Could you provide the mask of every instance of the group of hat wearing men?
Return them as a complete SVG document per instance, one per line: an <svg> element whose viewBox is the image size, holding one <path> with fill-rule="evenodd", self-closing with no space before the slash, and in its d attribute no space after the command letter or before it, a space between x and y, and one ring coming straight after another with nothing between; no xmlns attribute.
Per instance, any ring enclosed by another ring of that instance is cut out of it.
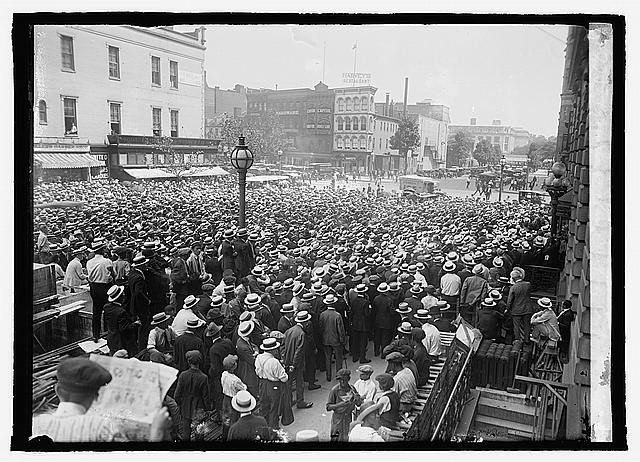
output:
<svg viewBox="0 0 640 462"><path fill-rule="evenodd" d="M411 389L428 377L428 366L441 353L438 330L454 330L453 321L461 317L477 326L489 338L517 338L528 341L532 309L522 267L558 257L543 210L534 204L479 202L467 199L446 199L430 204L413 204L398 198L372 198L361 192L320 190L304 185L248 191L248 228L235 228L234 182L186 182L144 183L135 188L112 182L49 184L35 187L35 200L84 200L94 207L89 211L40 209L35 224L45 226L45 237L38 236L37 251L65 265L65 283L72 279L69 267L83 283L88 279L94 304L94 336L100 335L102 313L111 353L171 364L182 372L170 393L181 412L180 437L188 439L190 421L198 409L216 408L224 418L226 436L233 439L252 438L259 426L277 427L292 422L291 403L305 409L313 404L304 399L305 383L310 390L318 388L316 373L324 370L327 379L344 379L347 353L367 370L369 341L373 340L373 354L387 358L389 375L375 389L400 392L373 412L391 426L413 399ZM363 402L348 381L331 389L327 410L333 411L332 438L346 441L353 411ZM259 417L247 411L254 399ZM296 399L292 400L291 382L295 382Z"/></svg>

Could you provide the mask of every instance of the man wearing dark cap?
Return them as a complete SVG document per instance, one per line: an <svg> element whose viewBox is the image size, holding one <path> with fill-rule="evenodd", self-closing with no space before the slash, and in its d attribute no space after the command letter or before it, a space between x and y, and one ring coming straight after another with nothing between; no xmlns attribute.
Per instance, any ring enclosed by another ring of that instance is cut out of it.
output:
<svg viewBox="0 0 640 462"><path fill-rule="evenodd" d="M214 322L210 323L205 332L205 336L211 340L211 346L208 351L208 370L209 382L211 390L211 397L216 409L220 412L222 411L222 389L221 380L223 369L223 360L229 355L236 355L236 348L230 339L221 337L221 327Z"/></svg>
<svg viewBox="0 0 640 462"><path fill-rule="evenodd" d="M196 330L204 324L204 322L198 319L193 319L186 322L186 331L181 335L176 338L174 346L176 366L179 371L184 371L188 369L189 365L186 358L186 354L188 351L197 350L204 356L204 347L203 340L196 334ZM200 363L201 366L202 361Z"/></svg>
<svg viewBox="0 0 640 462"><path fill-rule="evenodd" d="M212 299L212 294L215 287L211 284L207 283L202 285L202 294L197 297L198 301L196 305L193 309L194 313L200 313L204 319L206 315L211 307Z"/></svg>
<svg viewBox="0 0 640 462"><path fill-rule="evenodd" d="M196 241L191 244L191 253L187 259L186 262L188 273L188 283L191 295L199 295L203 292L201 288L204 275L204 263L202 259L202 245L200 241Z"/></svg>
<svg viewBox="0 0 640 462"><path fill-rule="evenodd" d="M236 276L239 278L245 277L250 274L251 268L250 263L252 259L251 251L252 252L251 246L247 243L248 232L246 228L242 228L238 230L235 240L233 241L233 245L235 260Z"/></svg>
<svg viewBox="0 0 640 462"><path fill-rule="evenodd" d="M191 423L198 411L211 409L211 402L208 378L200 369L203 357L201 351L197 350L190 350L185 353L185 358L188 368L182 372L178 376L176 388L174 394L174 398L180 407L183 427L183 439L189 442L191 433Z"/></svg>
<svg viewBox="0 0 640 462"><path fill-rule="evenodd" d="M42 414L34 417L32 425L32 436L47 436L55 442L101 442L126 441L116 422L101 416L87 413L98 395L100 388L110 382L112 378L111 374L102 366L86 358L79 357L62 360L56 370L57 382L54 389L61 403L53 414ZM157 413L151 425L149 441L163 441L165 433L171 425L168 410L163 407Z"/></svg>
<svg viewBox="0 0 640 462"><path fill-rule="evenodd" d="M185 298L190 294L189 287L188 269L186 263L187 258L190 253L188 249L176 249L175 255L171 262L171 268L170 279L173 293L175 294L175 298L176 310L181 309L184 303Z"/></svg>

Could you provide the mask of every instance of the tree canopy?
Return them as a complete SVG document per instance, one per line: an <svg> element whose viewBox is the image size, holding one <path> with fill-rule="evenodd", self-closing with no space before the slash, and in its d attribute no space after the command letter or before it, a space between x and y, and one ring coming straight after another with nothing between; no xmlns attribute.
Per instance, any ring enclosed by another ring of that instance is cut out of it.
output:
<svg viewBox="0 0 640 462"><path fill-rule="evenodd" d="M477 144L473 153L473 157L478 161L479 165L484 166L490 165L499 162L501 155L501 148L497 145L492 145L487 139L481 139Z"/></svg>
<svg viewBox="0 0 640 462"><path fill-rule="evenodd" d="M470 156L473 149L473 140L465 131L459 131L454 136L454 138L449 141L447 147L447 167L455 166L459 166L461 162L466 161Z"/></svg>
<svg viewBox="0 0 640 462"><path fill-rule="evenodd" d="M390 148L398 150L400 154L406 156L409 150L416 151L421 145L417 123L413 120L409 118L403 118L398 125L397 131L390 139Z"/></svg>
<svg viewBox="0 0 640 462"><path fill-rule="evenodd" d="M279 118L274 112L268 112L259 116L247 116L243 119L228 117L224 119L221 132L222 138L222 143L231 149L237 144L239 135L243 135L249 148L253 153L256 159L264 159L275 156L278 150L283 150L286 146L285 138Z"/></svg>

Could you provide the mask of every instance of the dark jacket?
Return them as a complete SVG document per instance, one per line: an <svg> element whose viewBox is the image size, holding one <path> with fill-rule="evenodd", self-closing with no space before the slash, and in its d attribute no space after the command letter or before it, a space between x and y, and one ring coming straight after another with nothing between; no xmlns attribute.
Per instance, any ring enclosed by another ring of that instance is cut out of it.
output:
<svg viewBox="0 0 640 462"><path fill-rule="evenodd" d="M240 337L237 341L236 346L238 358L238 363L236 375L250 388L258 387L258 380L255 369L255 360L253 347L244 339Z"/></svg>
<svg viewBox="0 0 640 462"><path fill-rule="evenodd" d="M365 295L361 295L352 299L351 310L351 330L359 332L368 332L370 327L371 305Z"/></svg>
<svg viewBox="0 0 640 462"><path fill-rule="evenodd" d="M206 273L210 274L212 278L214 287L216 286L221 282L222 278L222 266L220 262L217 257L211 257L206 259L204 265Z"/></svg>
<svg viewBox="0 0 640 462"><path fill-rule="evenodd" d="M373 309L374 327L386 329L392 329L394 326L394 314L396 314L393 307L393 300L386 294L379 294L373 301Z"/></svg>
<svg viewBox="0 0 640 462"><path fill-rule="evenodd" d="M233 247L235 254L235 261L236 273L239 278L247 276L250 272L252 268L250 267L251 255L251 249L248 243L242 239L239 238L233 241Z"/></svg>
<svg viewBox="0 0 640 462"><path fill-rule="evenodd" d="M237 353L236 348L229 339L221 339L215 341L211 346L208 352L209 360L209 365L208 374L211 381L217 381L219 385L220 380L223 370L223 360L228 355L236 355Z"/></svg>
<svg viewBox="0 0 640 462"><path fill-rule="evenodd" d="M180 373L178 377L176 389L174 393L174 398L180 407L182 417L192 419L198 410L208 410L210 407L210 400L208 380L208 376L198 369L192 369L190 368Z"/></svg>
<svg viewBox="0 0 640 462"><path fill-rule="evenodd" d="M211 297L205 294L201 294L203 295L198 296L198 302L192 310L196 314L200 316L204 319L206 319L207 312L211 309Z"/></svg>
<svg viewBox="0 0 640 462"><path fill-rule="evenodd" d="M137 325L133 324L130 315L121 305L113 303L108 303L104 305L103 312L104 323L108 331L106 339L110 352L113 353L121 349L125 348L131 357L137 353L136 344Z"/></svg>
<svg viewBox="0 0 640 462"><path fill-rule="evenodd" d="M185 356L188 351L197 350L201 352L203 359L205 354L204 347L202 339L190 331L186 331L185 333L176 338L174 346L175 358L176 366L179 371L186 371L189 367Z"/></svg>
<svg viewBox="0 0 640 462"><path fill-rule="evenodd" d="M280 320L278 321L277 330L283 334L294 325L294 322L284 316L281 316Z"/></svg>
<svg viewBox="0 0 640 462"><path fill-rule="evenodd" d="M269 427L264 417L249 414L249 415L241 417L237 422L230 427L227 437L227 441L235 441L239 440L246 441L255 441L258 435L262 434Z"/></svg>
<svg viewBox="0 0 640 462"><path fill-rule="evenodd" d="M145 277L142 272L136 269L132 269L128 277L128 281L130 293L130 312L134 315L145 316L149 315L150 300L148 294L148 290Z"/></svg>
<svg viewBox="0 0 640 462"><path fill-rule="evenodd" d="M235 259L233 246L231 242L227 240L222 241L220 254L222 258L221 263L223 272L228 269L229 269L236 273L235 263Z"/></svg>
<svg viewBox="0 0 640 462"><path fill-rule="evenodd" d="M416 381L419 388L427 384L429 376L430 370L431 361L424 345L421 341L414 346L414 353L412 358L417 368L418 373L418 377Z"/></svg>
<svg viewBox="0 0 640 462"><path fill-rule="evenodd" d="M180 257L177 257L172 260L171 264L171 268L170 279L172 283L173 288L173 292L177 294L184 295L188 295L189 291L188 286L187 268L186 263L184 259Z"/></svg>
<svg viewBox="0 0 640 462"><path fill-rule="evenodd" d="M507 301L507 308L513 316L532 314L532 310L530 296L530 283L525 281L519 281L512 285L510 289Z"/></svg>
<svg viewBox="0 0 640 462"><path fill-rule="evenodd" d="M301 325L297 324L287 330L285 334L284 341L285 352L284 357L284 365L289 366L294 365L298 368L304 367L305 359L304 351L305 339L305 333Z"/></svg>
<svg viewBox="0 0 640 462"><path fill-rule="evenodd" d="M326 346L341 346L345 344L345 331L342 316L334 309L326 309L320 316L319 320L322 339L322 344Z"/></svg>
<svg viewBox="0 0 640 462"><path fill-rule="evenodd" d="M490 308L483 308L478 311L478 328L482 334L484 339L495 339L501 336L502 318L502 314Z"/></svg>

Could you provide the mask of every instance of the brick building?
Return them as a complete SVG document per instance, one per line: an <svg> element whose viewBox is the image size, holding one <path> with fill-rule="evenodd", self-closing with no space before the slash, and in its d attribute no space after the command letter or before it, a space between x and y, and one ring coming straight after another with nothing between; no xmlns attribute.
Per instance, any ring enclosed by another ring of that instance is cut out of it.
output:
<svg viewBox="0 0 640 462"><path fill-rule="evenodd" d="M154 146L156 136L172 137L174 149L194 163L204 163L217 151L213 142L204 141L204 72L205 28L201 27L187 33L177 31L170 27L147 28L132 26L68 26L36 26L34 31L35 51L34 119L35 159L44 170L57 171L62 174L72 168L91 168L93 174L128 178L138 169L164 165L175 161L175 157L158 153ZM87 151L99 166L88 165Z"/></svg>
<svg viewBox="0 0 640 462"><path fill-rule="evenodd" d="M247 117L258 117L268 112L274 112L278 117L285 135L286 145L281 160L283 164L303 165L307 166L316 163L326 163L334 161L332 150L332 139L334 95L325 83L320 82L313 89L305 88L279 90L263 89L247 89ZM267 159L272 162L278 162L277 153L272 153L273 158Z"/></svg>

